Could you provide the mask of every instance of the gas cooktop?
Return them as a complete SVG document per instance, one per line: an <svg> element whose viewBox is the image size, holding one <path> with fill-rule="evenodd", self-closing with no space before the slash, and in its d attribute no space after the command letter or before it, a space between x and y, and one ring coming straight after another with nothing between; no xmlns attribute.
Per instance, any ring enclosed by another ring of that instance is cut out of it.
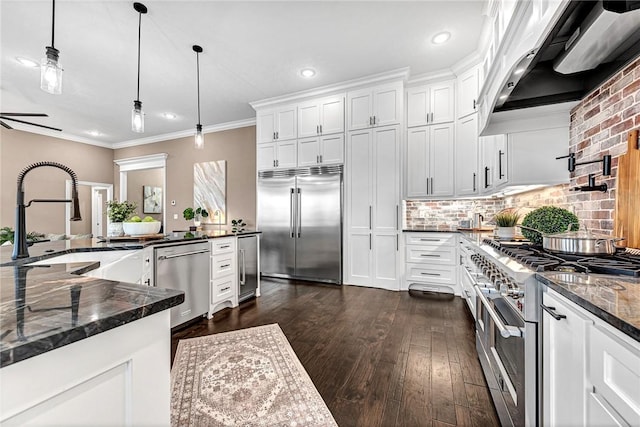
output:
<svg viewBox="0 0 640 427"><path fill-rule="evenodd" d="M483 243L488 245L537 272L548 271L591 273L640 277L640 256L628 254L624 252L609 256L587 256L550 253L541 248L525 242L519 241L515 242L484 239Z"/></svg>

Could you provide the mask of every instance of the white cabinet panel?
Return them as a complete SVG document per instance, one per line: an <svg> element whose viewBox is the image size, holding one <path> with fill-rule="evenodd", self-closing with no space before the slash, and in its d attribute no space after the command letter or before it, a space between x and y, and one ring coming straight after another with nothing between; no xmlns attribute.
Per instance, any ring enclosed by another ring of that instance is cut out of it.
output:
<svg viewBox="0 0 640 427"><path fill-rule="evenodd" d="M297 120L296 113L297 111L295 106L294 106L281 109L276 112L277 122L276 133L277 137L276 139L280 141L284 140L295 139L297 136Z"/></svg>
<svg viewBox="0 0 640 427"><path fill-rule="evenodd" d="M478 194L479 181L478 170L479 159L478 158L478 140L477 115L473 114L457 122L457 127L455 149L455 174L456 196L470 196Z"/></svg>
<svg viewBox="0 0 640 427"><path fill-rule="evenodd" d="M398 290L397 278L398 278L397 264L398 244L398 233L386 234L378 233L373 238L373 249L374 261L373 265L374 271L373 284L375 287L392 290Z"/></svg>
<svg viewBox="0 0 640 427"><path fill-rule="evenodd" d="M257 162L256 160L258 170L264 170L271 169L275 168L276 152L276 143L262 143L257 145L256 152Z"/></svg>
<svg viewBox="0 0 640 427"><path fill-rule="evenodd" d="M320 141L319 138L312 138L308 139L302 139L298 140L298 166L314 166L319 164Z"/></svg>
<svg viewBox="0 0 640 427"><path fill-rule="evenodd" d="M406 245L406 255L405 262L419 263L423 262L425 263L434 264L455 265L456 261L456 250L455 246L418 246Z"/></svg>
<svg viewBox="0 0 640 427"><path fill-rule="evenodd" d="M319 134L320 115L320 107L317 102L310 102L298 106L298 138L302 138L316 136Z"/></svg>
<svg viewBox="0 0 640 427"><path fill-rule="evenodd" d="M344 125L345 121L344 112L344 97L342 96L322 100L320 104L321 120L320 124L321 126L321 135L327 135L337 133L342 133L345 129Z"/></svg>
<svg viewBox="0 0 640 427"><path fill-rule="evenodd" d="M429 129L426 127L410 128L407 135L407 144L406 197L423 197L428 195L428 182L430 175L428 160L429 154Z"/></svg>
<svg viewBox="0 0 640 427"><path fill-rule="evenodd" d="M373 180L373 173L372 168L373 154L372 133L369 131L350 132L348 146L349 154L348 158L349 190L348 212L349 218L349 225L351 230L371 230L372 226Z"/></svg>
<svg viewBox="0 0 640 427"><path fill-rule="evenodd" d="M407 98L407 127L423 126L428 124L429 114L430 114L429 101L429 91L427 86L416 87L408 89L406 94Z"/></svg>
<svg viewBox="0 0 640 427"><path fill-rule="evenodd" d="M257 143L261 143L294 139L297 137L297 111L296 106L285 106L277 109L262 111L258 112L256 119L257 131Z"/></svg>
<svg viewBox="0 0 640 427"><path fill-rule="evenodd" d="M431 85L430 86L430 93L431 117L430 124L453 122L455 118L454 107L454 80Z"/></svg>
<svg viewBox="0 0 640 427"><path fill-rule="evenodd" d="M391 127L383 129L377 129L373 131L374 138L375 186L373 220L373 232L379 232L398 231L399 215L399 167L400 161L399 138L399 127Z"/></svg>
<svg viewBox="0 0 640 427"><path fill-rule="evenodd" d="M271 111L264 112L259 112L256 117L257 139L257 143L262 143L274 141L276 128L275 112Z"/></svg>
<svg viewBox="0 0 640 427"><path fill-rule="evenodd" d="M296 167L297 163L297 144L296 140L290 140L292 141L276 142L276 148L277 152L276 165L279 168L292 168Z"/></svg>
<svg viewBox="0 0 640 427"><path fill-rule="evenodd" d="M453 124L436 125L430 126L430 157L429 161L430 179L430 196L438 197L453 196L454 192L454 139Z"/></svg>
<svg viewBox="0 0 640 427"><path fill-rule="evenodd" d="M344 134L335 134L333 135L321 137L320 142L320 160L323 165L328 164L340 164L344 162Z"/></svg>
<svg viewBox="0 0 640 427"><path fill-rule="evenodd" d="M349 109L349 122L348 124L349 130L355 130L368 128L372 126L373 94L370 89L366 89L350 92L349 92L347 97Z"/></svg>
<svg viewBox="0 0 640 427"><path fill-rule="evenodd" d="M479 67L474 67L461 75L457 80L458 86L458 94L457 107L458 113L457 117L461 118L473 113L477 112L477 104L479 88Z"/></svg>
<svg viewBox="0 0 640 427"><path fill-rule="evenodd" d="M494 177L495 187L498 188L507 184L509 179L508 152L507 135L495 135L494 147L495 151L495 170Z"/></svg>
<svg viewBox="0 0 640 427"><path fill-rule="evenodd" d="M480 157L481 161L480 166L480 194L487 194L493 190L495 182L495 169L496 137L492 135L493 136L481 137L479 139L479 144L481 156Z"/></svg>
<svg viewBox="0 0 640 427"><path fill-rule="evenodd" d="M556 184L570 181L566 161L555 160L555 157L565 156L568 152L569 131L567 127L549 129L508 134L508 162L509 174L508 185L543 184Z"/></svg>
<svg viewBox="0 0 640 427"><path fill-rule="evenodd" d="M367 128L399 124L402 119L402 111L403 107L402 100L402 82L398 82L360 90L352 91L347 94L348 115L348 130L357 130Z"/></svg>
<svg viewBox="0 0 640 427"><path fill-rule="evenodd" d="M455 266L451 266L430 264L429 265L408 263L407 266L406 279L411 282L422 282L431 283L453 287L456 283Z"/></svg>
<svg viewBox="0 0 640 427"><path fill-rule="evenodd" d="M349 246L350 246L348 263L349 273L349 283L359 285L367 285L371 283L371 275L372 264L371 260L372 254L372 235L368 232L361 233L355 232L349 233Z"/></svg>

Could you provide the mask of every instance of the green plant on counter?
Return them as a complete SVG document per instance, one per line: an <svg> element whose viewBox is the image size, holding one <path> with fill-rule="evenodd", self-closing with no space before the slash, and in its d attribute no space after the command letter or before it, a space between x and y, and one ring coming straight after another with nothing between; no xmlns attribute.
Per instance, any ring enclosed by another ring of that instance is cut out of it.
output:
<svg viewBox="0 0 640 427"><path fill-rule="evenodd" d="M570 224L572 232L578 230L579 226L579 222L577 216L566 209L550 206L543 206L528 213L524 218L521 225L532 228L548 234L558 233L567 231ZM542 244L543 238L541 234L530 230L522 229L522 235L535 244Z"/></svg>
<svg viewBox="0 0 640 427"><path fill-rule="evenodd" d="M111 222L123 222L128 219L131 215L135 214L137 206L135 202L131 202L127 201L119 202L116 200L106 201L107 210L107 214Z"/></svg>
<svg viewBox="0 0 640 427"><path fill-rule="evenodd" d="M4 227L0 229L0 245L5 244L3 243L9 242L13 243L15 234L14 229L10 227ZM27 233L27 242L35 242L40 240L44 240L45 235L36 231L32 231Z"/></svg>
<svg viewBox="0 0 640 427"><path fill-rule="evenodd" d="M232 225L232 232L235 233L243 232L246 225L242 219L232 219L231 223Z"/></svg>
<svg viewBox="0 0 640 427"><path fill-rule="evenodd" d="M191 207L187 207L183 212L183 216L185 220L193 220L196 215L200 215L204 218L206 218L210 215L206 209L199 207L195 210Z"/></svg>
<svg viewBox="0 0 640 427"><path fill-rule="evenodd" d="M497 226L500 227L512 227L516 226L520 218L520 214L513 212L503 212L496 214L494 218Z"/></svg>

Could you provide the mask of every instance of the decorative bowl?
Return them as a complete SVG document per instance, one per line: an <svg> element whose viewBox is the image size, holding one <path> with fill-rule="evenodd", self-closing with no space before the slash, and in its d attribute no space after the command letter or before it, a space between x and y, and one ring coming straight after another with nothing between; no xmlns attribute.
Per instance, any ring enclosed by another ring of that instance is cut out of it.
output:
<svg viewBox="0 0 640 427"><path fill-rule="evenodd" d="M155 221L151 222L123 222L123 230L126 235L135 236L143 235L156 234L159 232L161 225L161 221Z"/></svg>

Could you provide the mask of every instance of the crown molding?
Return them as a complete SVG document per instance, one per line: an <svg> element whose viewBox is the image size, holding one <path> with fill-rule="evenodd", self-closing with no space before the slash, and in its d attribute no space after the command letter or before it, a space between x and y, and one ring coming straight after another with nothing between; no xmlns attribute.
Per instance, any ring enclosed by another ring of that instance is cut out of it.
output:
<svg viewBox="0 0 640 427"><path fill-rule="evenodd" d="M409 67L405 67L356 79L350 80L336 84L328 85L312 89L292 93L281 96L269 98L248 103L256 110L267 107L289 103L298 102L305 98L319 97L349 90L359 87L391 81L401 80L407 82L409 75Z"/></svg>
<svg viewBox="0 0 640 427"><path fill-rule="evenodd" d="M110 143L80 136L64 132L55 131L42 128L35 128L32 126L25 125L18 123L11 123L12 128L15 130L61 139L106 148L112 148L112 144ZM9 132L12 130L6 130Z"/></svg>
<svg viewBox="0 0 640 427"><path fill-rule="evenodd" d="M113 162L120 167L120 172L124 172L132 170L136 170L158 168L165 167L168 154L166 153L159 153L155 154L121 159L115 159Z"/></svg>
<svg viewBox="0 0 640 427"><path fill-rule="evenodd" d="M458 76L469 69L481 63L482 60L480 55L477 50L476 50L453 65L451 68L456 76Z"/></svg>
<svg viewBox="0 0 640 427"><path fill-rule="evenodd" d="M407 81L406 86L408 87L412 86L426 83L430 83L450 79L454 79L456 76L451 69L445 69L413 76Z"/></svg>
<svg viewBox="0 0 640 427"><path fill-rule="evenodd" d="M194 136L196 132L192 129L169 133L143 138L115 143L110 145L110 148L117 149L148 144L170 140L187 137ZM256 124L255 118L241 120L214 125L204 126L203 131L204 134L252 126Z"/></svg>

